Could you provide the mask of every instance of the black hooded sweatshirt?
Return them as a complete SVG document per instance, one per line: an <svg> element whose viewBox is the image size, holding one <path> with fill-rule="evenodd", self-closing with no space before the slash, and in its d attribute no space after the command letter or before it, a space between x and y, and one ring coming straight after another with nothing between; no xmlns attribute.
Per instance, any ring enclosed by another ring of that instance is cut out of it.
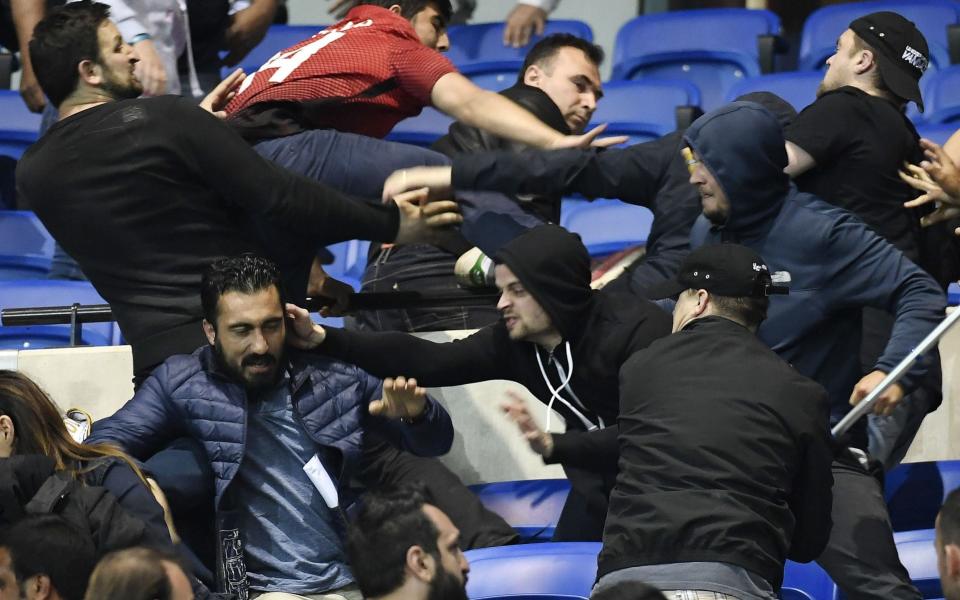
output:
<svg viewBox="0 0 960 600"><path fill-rule="evenodd" d="M541 401L549 405L555 389L559 394L552 407L565 418L568 434L554 434L554 450L549 461L563 464L574 489L593 488L591 513L597 513L601 524L606 510L606 497L597 497L596 481L589 481L593 469L571 469L579 452L569 452L572 437L583 438L586 430L613 426L613 436L618 415L620 366L634 353L671 332L671 317L650 302L627 295L595 293L590 287L589 256L579 237L558 226L546 225L529 230L504 246L494 259L510 268L527 291L537 300L564 338L560 345L549 353L531 342L511 340L503 319L464 339L446 343L435 343L402 333L369 333L326 328L326 339L318 350L359 366L379 377L402 375L416 378L421 385L432 387L451 386L505 378L522 384ZM608 490L614 479L608 472L609 482L602 486ZM566 387L561 374L570 375Z"/></svg>

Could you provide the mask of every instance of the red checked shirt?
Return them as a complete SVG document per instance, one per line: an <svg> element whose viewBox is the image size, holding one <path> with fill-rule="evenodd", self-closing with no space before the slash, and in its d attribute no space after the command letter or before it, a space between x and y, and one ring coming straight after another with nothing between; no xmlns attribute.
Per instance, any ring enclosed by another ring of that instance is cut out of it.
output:
<svg viewBox="0 0 960 600"><path fill-rule="evenodd" d="M382 138L402 119L419 114L424 106L431 105L431 89L442 76L456 70L452 63L438 52L422 44L409 21L381 7L362 5L351 10L343 21L277 54L244 82L238 94L227 107L231 122L249 140L279 137L308 129L328 128Z"/></svg>

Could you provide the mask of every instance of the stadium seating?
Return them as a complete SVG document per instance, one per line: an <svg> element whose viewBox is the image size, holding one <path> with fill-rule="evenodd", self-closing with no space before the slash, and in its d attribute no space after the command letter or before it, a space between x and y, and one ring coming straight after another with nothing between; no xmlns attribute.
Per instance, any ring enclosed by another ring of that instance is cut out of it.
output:
<svg viewBox="0 0 960 600"><path fill-rule="evenodd" d="M50 270L54 247L53 239L33 213L26 211L0 211L0 281L15 279L32 279L45 277Z"/></svg>
<svg viewBox="0 0 960 600"><path fill-rule="evenodd" d="M424 147L428 147L439 138L447 133L450 125L454 120L441 112L431 107L425 107L420 115L400 121L385 138L391 141L400 142Z"/></svg>
<svg viewBox="0 0 960 600"><path fill-rule="evenodd" d="M960 461L941 461L935 462L905 463L885 474L884 494L890 513L891 522L895 531L901 531L933 528L936 516L943 501L948 493L960 486Z"/></svg>
<svg viewBox="0 0 960 600"><path fill-rule="evenodd" d="M774 93L788 102L799 112L816 99L816 91L823 77L823 73L818 71L798 71L763 75L749 78L739 82L732 87L727 96L727 100L731 101L744 94L763 91Z"/></svg>
<svg viewBox="0 0 960 600"><path fill-rule="evenodd" d="M835 51L837 39L853 20L863 15L879 11L894 11L913 21L924 35L930 49L931 69L935 70L949 66L948 28L960 21L960 4L951 0L907 0L897 1L881 0L868 2L857 2L826 6L815 11L806 19L801 36L798 63L799 70L815 70L823 68L825 62Z"/></svg>
<svg viewBox="0 0 960 600"><path fill-rule="evenodd" d="M550 543L507 546L472 550L465 553L470 565L471 570L467 586L468 597L472 600L534 597L539 598L588 598L595 579L597 566L596 559L600 549L600 543L585 542L581 543Z"/></svg>
<svg viewBox="0 0 960 600"><path fill-rule="evenodd" d="M362 276L366 265L370 241L352 240L335 244L328 247L334 259L333 263L324 265L325 272L336 278L347 277L358 281Z"/></svg>
<svg viewBox="0 0 960 600"><path fill-rule="evenodd" d="M38 138L41 120L41 116L30 112L27 108L18 92L14 90L0 90L0 156L8 156L18 160L25 150Z"/></svg>
<svg viewBox="0 0 960 600"><path fill-rule="evenodd" d="M32 281L8 281L0 285L0 309L53 306L69 306L75 303L84 305L107 304L89 282L49 280L36 280ZM70 346L70 325L12 326L0 325L0 349L32 349ZM113 345L119 337L114 323L96 323L83 325L81 332L81 343L85 345Z"/></svg>
<svg viewBox="0 0 960 600"><path fill-rule="evenodd" d="M775 38L780 32L780 19L770 11L732 8L669 12L639 16L624 24L618 32L614 48L612 79L619 80L651 77L691 81L700 88L703 110L710 110L722 104L731 86L743 78L756 76L771 69Z"/></svg>
<svg viewBox="0 0 960 600"><path fill-rule="evenodd" d="M591 256L595 258L609 255L633 245L645 245L654 219L652 212L644 207L624 203L617 200L597 200L573 208L561 217L561 225L571 231L580 235Z"/></svg>
<svg viewBox="0 0 960 600"><path fill-rule="evenodd" d="M678 110L691 110L700 104L699 90L691 82L663 80L644 79L635 81L615 81L604 85L604 96L597 106L590 127L604 123L609 126L603 135L626 135L630 137L629 145L649 141L690 123L678 123Z"/></svg>
<svg viewBox="0 0 960 600"><path fill-rule="evenodd" d="M248 55L243 58L238 66L243 68L246 74L254 73L277 53L306 39L325 29L328 25L271 25L265 37ZM224 77L237 67L224 68L220 71Z"/></svg>
<svg viewBox="0 0 960 600"><path fill-rule="evenodd" d="M545 542L551 539L570 488L569 480L564 479L555 480L534 480L499 482L470 486L486 508L498 514L519 533L522 542Z"/></svg>
<svg viewBox="0 0 960 600"><path fill-rule="evenodd" d="M482 75L500 74L508 77L510 81L505 87L512 85L529 49L544 36L533 35L528 45L518 48L503 45L504 22L496 23L481 23L449 27L448 33L451 45L447 55L461 73L470 78ZM581 21L556 19L547 21L543 35L550 35L556 33L569 33L590 41L594 40L590 26Z"/></svg>
<svg viewBox="0 0 960 600"><path fill-rule="evenodd" d="M926 111L923 115L923 122L931 124L942 124L953 123L955 127L960 127L960 78L960 66L954 66L939 71L930 76L923 93L924 102Z"/></svg>
<svg viewBox="0 0 960 600"><path fill-rule="evenodd" d="M806 563L798 563L788 560L785 566L783 584L784 592L781 597L785 600L791 598L817 600L834 600L838 593L836 585L825 571L816 562Z"/></svg>
<svg viewBox="0 0 960 600"><path fill-rule="evenodd" d="M945 143L960 127L960 124L944 124L939 125L921 125L917 126L917 130L920 136L931 140L941 145Z"/></svg>
<svg viewBox="0 0 960 600"><path fill-rule="evenodd" d="M943 594L941 588L937 565L936 551L934 547L935 531L930 529L900 532L895 533L894 537L900 559L909 574L911 580L921 593L923 598L942 598Z"/></svg>

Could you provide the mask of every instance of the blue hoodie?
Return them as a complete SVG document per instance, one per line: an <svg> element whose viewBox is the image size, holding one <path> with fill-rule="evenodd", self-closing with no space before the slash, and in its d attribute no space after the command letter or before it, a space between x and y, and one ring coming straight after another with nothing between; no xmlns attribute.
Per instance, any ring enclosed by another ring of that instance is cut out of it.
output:
<svg viewBox="0 0 960 600"><path fill-rule="evenodd" d="M943 319L946 297L934 280L851 213L831 205L810 194L799 193L782 170L788 164L781 127L773 115L757 104L737 101L700 117L687 131L685 139L707 169L714 175L730 203L730 214L724 226L714 226L701 214L691 231L691 247L724 242L739 242L759 252L772 270L790 272L790 295L771 297L767 320L759 328L759 337L800 372L825 386L830 396L832 422L838 421L849 409L849 396L860 377L861 307L874 306L897 316L890 340L874 368L888 373ZM911 391L928 369L922 360L900 381L906 392Z"/></svg>

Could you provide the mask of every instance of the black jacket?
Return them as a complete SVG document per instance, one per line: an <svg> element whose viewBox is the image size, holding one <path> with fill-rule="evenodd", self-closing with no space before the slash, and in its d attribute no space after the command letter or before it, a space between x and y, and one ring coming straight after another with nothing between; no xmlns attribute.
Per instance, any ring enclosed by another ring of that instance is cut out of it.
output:
<svg viewBox="0 0 960 600"><path fill-rule="evenodd" d="M598 576L632 566L701 561L736 564L780 587L785 559L807 562L817 557L825 547L831 527L832 481L827 397L824 388L796 372L745 328L723 317L708 317L691 322L682 331L658 341L632 357L621 369L620 470L610 501Z"/></svg>

